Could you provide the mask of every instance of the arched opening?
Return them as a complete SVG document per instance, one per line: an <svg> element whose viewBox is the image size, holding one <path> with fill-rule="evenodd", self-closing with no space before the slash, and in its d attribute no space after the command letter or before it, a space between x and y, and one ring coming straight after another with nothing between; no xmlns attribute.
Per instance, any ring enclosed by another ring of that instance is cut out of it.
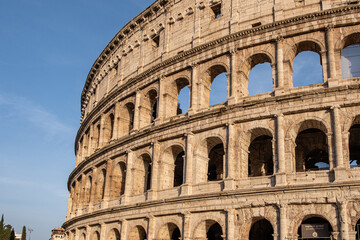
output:
<svg viewBox="0 0 360 240"><path fill-rule="evenodd" d="M153 123L157 117L158 115L158 103L157 92L154 90L150 90L148 94L149 94L150 107L150 111L151 123Z"/></svg>
<svg viewBox="0 0 360 240"><path fill-rule="evenodd" d="M273 79L271 63L271 59L265 54L256 54L249 58L247 63L248 73L248 96L269 92L273 91Z"/></svg>
<svg viewBox="0 0 360 240"><path fill-rule="evenodd" d="M274 231L272 225L269 221L265 219L260 219L262 220L258 220L253 223L251 229L249 233L249 240L272 240L275 238L273 237Z"/></svg>
<svg viewBox="0 0 360 240"><path fill-rule="evenodd" d="M215 222L217 223L212 224L209 228L206 234L207 239L210 240L221 240L223 239L222 235L223 235L222 229L219 223Z"/></svg>
<svg viewBox="0 0 360 240"><path fill-rule="evenodd" d="M319 217L308 217L310 218L305 218L298 229L298 233L299 239L303 239L304 240L317 238L322 239L328 239L330 240L332 235L333 230L331 225L326 219Z"/></svg>
<svg viewBox="0 0 360 240"><path fill-rule="evenodd" d="M133 195L134 194L139 194L143 193L147 191L151 188L151 172L152 162L151 157L147 154L143 154L137 160L136 165L133 171L134 179Z"/></svg>
<svg viewBox="0 0 360 240"><path fill-rule="evenodd" d="M100 235L98 231L96 231L92 233L90 240L100 240Z"/></svg>
<svg viewBox="0 0 360 240"><path fill-rule="evenodd" d="M133 129L134 125L134 112L135 108L133 103L131 101L124 106L122 108L120 112L120 130L119 134L120 136L124 136L128 134Z"/></svg>
<svg viewBox="0 0 360 240"><path fill-rule="evenodd" d="M356 224L355 226L356 236L356 240L360 240L360 219L359 219Z"/></svg>
<svg viewBox="0 0 360 240"><path fill-rule="evenodd" d="M108 233L108 235L107 240L120 240L120 234L119 230L118 230L114 228Z"/></svg>
<svg viewBox="0 0 360 240"><path fill-rule="evenodd" d="M351 78L360 77L360 33L356 33L349 36L345 39L343 48L341 54L341 64L342 78L345 79Z"/></svg>
<svg viewBox="0 0 360 240"><path fill-rule="evenodd" d="M86 234L84 233L82 233L80 237L80 240L86 240Z"/></svg>
<svg viewBox="0 0 360 240"><path fill-rule="evenodd" d="M116 164L113 171L111 179L111 185L110 198L113 199L117 199L121 197L124 193L125 189L126 168L126 164L123 162L119 162L121 163Z"/></svg>
<svg viewBox="0 0 360 240"><path fill-rule="evenodd" d="M295 152L296 162L296 171L299 172L310 171L329 170L329 159L328 150L327 137L325 133L321 130L317 128L309 128L300 132L297 137L295 142L296 144Z"/></svg>
<svg viewBox="0 0 360 240"><path fill-rule="evenodd" d="M323 82L323 72L321 58L321 48L317 43L309 41L305 41L297 44L296 47L295 57L293 61L293 69L294 71L292 76L293 80L293 86L297 87L316 84Z"/></svg>
<svg viewBox="0 0 360 240"><path fill-rule="evenodd" d="M111 113L106 119L104 129L104 142L107 143L113 138L114 128L114 114Z"/></svg>
<svg viewBox="0 0 360 240"><path fill-rule="evenodd" d="M101 128L100 124L96 124L95 126L93 139L92 143L93 141L94 146L93 150L94 150L100 147L100 128Z"/></svg>
<svg viewBox="0 0 360 240"><path fill-rule="evenodd" d="M130 232L128 238L130 240L143 240L147 239L147 235L145 229L141 226L137 225L139 226L134 227Z"/></svg>
<svg viewBox="0 0 360 240"><path fill-rule="evenodd" d="M208 69L203 76L202 81L203 85L202 86L201 93L199 101L202 107L206 107L211 106L222 103L227 101L227 71L225 67L221 65L215 65Z"/></svg>
<svg viewBox="0 0 360 240"><path fill-rule="evenodd" d="M209 153L208 173L208 181L215 181L222 180L223 178L223 167L224 157L225 153L223 143L220 143L211 148L211 149Z"/></svg>
<svg viewBox="0 0 360 240"><path fill-rule="evenodd" d="M184 164L184 160L185 152L183 151L178 154L177 155L175 159L174 179L174 187L181 186L183 183L183 178Z"/></svg>
<svg viewBox="0 0 360 240"><path fill-rule="evenodd" d="M352 167L356 167L360 166L360 123L356 123L352 125L349 131L349 148L350 166ZM360 121L360 116L359 119Z"/></svg>
<svg viewBox="0 0 360 240"><path fill-rule="evenodd" d="M178 115L189 112L188 111L189 105L189 88L187 85L180 90L178 95L177 98L178 101L176 114Z"/></svg>
<svg viewBox="0 0 360 240"><path fill-rule="evenodd" d="M272 136L266 135L262 135L255 138L251 143L249 147L248 162L248 173L249 177L266 176L273 175L274 171L273 157L272 144Z"/></svg>
<svg viewBox="0 0 360 240"><path fill-rule="evenodd" d="M168 223L159 229L158 238L156 239L160 239L164 240L166 239L173 240L177 240L181 239L181 234L180 230L176 224L172 223Z"/></svg>
<svg viewBox="0 0 360 240"><path fill-rule="evenodd" d="M96 180L96 189L95 204L97 204L101 202L104 197L105 189L106 169L102 169L99 173Z"/></svg>
<svg viewBox="0 0 360 240"><path fill-rule="evenodd" d="M91 193L92 187L92 177L90 176L88 176L86 182L84 191L85 191L84 198L84 202L87 206L90 202Z"/></svg>

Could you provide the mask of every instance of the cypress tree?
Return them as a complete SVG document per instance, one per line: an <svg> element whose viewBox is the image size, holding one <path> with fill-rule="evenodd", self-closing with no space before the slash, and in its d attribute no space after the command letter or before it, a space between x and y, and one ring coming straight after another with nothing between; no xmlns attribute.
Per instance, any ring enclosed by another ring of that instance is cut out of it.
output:
<svg viewBox="0 0 360 240"><path fill-rule="evenodd" d="M4 238L4 216L3 213L0 221L0 240L3 240Z"/></svg>
<svg viewBox="0 0 360 240"><path fill-rule="evenodd" d="M12 240L15 240L15 232L13 228L11 231L10 238L8 239Z"/></svg>
<svg viewBox="0 0 360 240"><path fill-rule="evenodd" d="M27 227L23 226L21 238L21 240L26 240L26 228Z"/></svg>

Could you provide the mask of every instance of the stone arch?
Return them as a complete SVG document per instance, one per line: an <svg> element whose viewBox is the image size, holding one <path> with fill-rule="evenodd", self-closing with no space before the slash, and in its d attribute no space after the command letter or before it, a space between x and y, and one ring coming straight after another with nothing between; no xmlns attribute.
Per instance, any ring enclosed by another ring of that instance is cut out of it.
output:
<svg viewBox="0 0 360 240"><path fill-rule="evenodd" d="M274 238L273 236L274 232L274 228L270 221L269 221L265 218L254 218L252 224L251 223L251 228L249 232L249 240L273 240Z"/></svg>
<svg viewBox="0 0 360 240"><path fill-rule="evenodd" d="M120 198L124 193L125 191L126 168L126 163L122 161L121 161L117 163L116 163L112 171L111 177L110 190L111 188L110 195L110 199L112 200Z"/></svg>
<svg viewBox="0 0 360 240"><path fill-rule="evenodd" d="M104 133L103 132L104 143L108 143L112 138L113 140L115 129L114 130L115 117L113 111L109 113L108 113L106 117L105 118L103 129Z"/></svg>
<svg viewBox="0 0 360 240"><path fill-rule="evenodd" d="M165 117L169 117L178 115L184 113L182 109L181 110L180 100L178 99L179 95L182 90L190 85L190 81L188 77L186 76L177 76L177 78L169 83L167 88L166 89L166 93L164 97L164 100L166 104L165 111ZM187 105L189 105L189 98L186 99Z"/></svg>
<svg viewBox="0 0 360 240"><path fill-rule="evenodd" d="M349 150L349 157L350 165L351 167L355 167L360 166L360 115L359 115L354 118L351 126L348 131L349 133L349 138L348 142L349 142L348 146Z"/></svg>
<svg viewBox="0 0 360 240"><path fill-rule="evenodd" d="M149 88L146 92L147 93L142 96L140 114L140 127L144 127L149 125L150 124L154 123L155 120L158 116L158 89L154 87Z"/></svg>
<svg viewBox="0 0 360 240"><path fill-rule="evenodd" d="M136 159L135 164L133 171L133 177L134 181L133 190L133 194L140 194L145 192L151 188L151 180L152 160L150 154L146 153L143 153Z"/></svg>
<svg viewBox="0 0 360 240"><path fill-rule="evenodd" d="M248 176L252 177L261 176L273 175L274 171L274 163L273 135L272 131L266 128L262 128L258 127L250 130L248 134L250 135L249 138L250 139L248 147Z"/></svg>
<svg viewBox="0 0 360 240"><path fill-rule="evenodd" d="M195 158L199 161L195 161L197 170L196 177L197 182L201 182L221 180L224 176L224 172L225 146L223 139L219 135L214 135L204 138L200 143L195 149L194 151Z"/></svg>
<svg viewBox="0 0 360 240"><path fill-rule="evenodd" d="M327 136L328 130L324 123L316 120L305 120L297 125L294 151L296 171L301 172L311 170L329 170L330 166L329 156L330 152L330 145Z"/></svg>
<svg viewBox="0 0 360 240"><path fill-rule="evenodd" d="M326 238L330 240L331 235L333 235L330 233L334 232L333 227L331 223L328 219L321 215L313 214L315 215L308 215L303 218L300 223L297 230L297 233L299 237L302 237L301 232L301 225L304 224L310 224L314 223L319 224L328 224L329 232L328 236L329 238ZM324 237L326 236L321 236ZM320 235L319 237L321 237Z"/></svg>
<svg viewBox="0 0 360 240"><path fill-rule="evenodd" d="M83 232L80 236L80 240L86 240L86 234L84 233Z"/></svg>
<svg viewBox="0 0 360 240"><path fill-rule="evenodd" d="M183 184L184 171L184 167L185 147L181 144L173 144L165 149L162 155L161 159L161 163L162 181L160 181L160 189L165 189L179 186Z"/></svg>
<svg viewBox="0 0 360 240"><path fill-rule="evenodd" d="M270 64L271 72L271 76L268 76L272 79L266 79L264 80L269 81L271 82L267 84L263 82L264 79L261 79L261 83L266 86L271 84L271 92L274 88L274 70L273 65L275 61L272 55L268 52L264 50L260 50L262 51L257 51L248 56L244 62L242 67L242 71L244 76L245 81L240 84L245 88L241 91L244 92L246 96L250 95L251 91L249 91L249 89L251 90L254 86L255 85L259 85L258 79L250 79L251 72L252 74L257 71L256 68L261 65L259 64L263 64L267 63ZM257 89L252 95L268 92L267 89L263 89L261 90Z"/></svg>
<svg viewBox="0 0 360 240"><path fill-rule="evenodd" d="M100 240L100 233L98 231L94 231L91 235L91 236L90 240Z"/></svg>
<svg viewBox="0 0 360 240"><path fill-rule="evenodd" d="M214 81L220 74L225 73L229 73L229 69L224 63L220 62L213 62L211 66L206 69L201 75L202 89L199 89L200 95L199 103L200 103L203 108L208 107L210 104L211 91L211 87ZM227 97L227 88L225 88L225 91L221 90L221 95L225 94ZM219 102L215 103L218 104Z"/></svg>
<svg viewBox="0 0 360 240"><path fill-rule="evenodd" d="M169 222L164 225L158 230L157 239L162 240L179 240L180 236L181 238L181 233L180 229L177 224L173 223L174 222Z"/></svg>
<svg viewBox="0 0 360 240"><path fill-rule="evenodd" d="M356 30L349 32L345 35L344 35L339 39L338 40L335 44L335 48L338 49L342 50L347 47L354 44L359 44L360 42L360 32L359 30Z"/></svg>
<svg viewBox="0 0 360 240"><path fill-rule="evenodd" d="M143 240L147 239L147 235L146 231L144 227L140 225L137 225L131 229L128 236L128 240Z"/></svg>
<svg viewBox="0 0 360 240"><path fill-rule="evenodd" d="M133 129L134 125L134 120L135 106L133 102L132 101L128 101L122 106L120 110L119 129L119 136L121 137L127 135Z"/></svg>
<svg viewBox="0 0 360 240"><path fill-rule="evenodd" d="M91 198L92 184L93 186L92 174L88 174L88 177L87 175L86 180L84 192L84 204L87 205L90 203Z"/></svg>
<svg viewBox="0 0 360 240"><path fill-rule="evenodd" d="M358 67L360 59L360 39L359 41L360 34L359 32L355 32L350 34L345 37L344 38L341 45L341 68L342 78L345 79L357 77L360 77L360 68Z"/></svg>
<svg viewBox="0 0 360 240"><path fill-rule="evenodd" d="M121 239L119 230L115 228L113 228L108 232L106 240L119 240Z"/></svg>
<svg viewBox="0 0 360 240"><path fill-rule="evenodd" d="M224 233L225 227L218 223L220 222L212 219L207 219L205 220L204 220L199 223L198 224L194 230L193 235L193 239L199 239L220 240L224 239Z"/></svg>
<svg viewBox="0 0 360 240"><path fill-rule="evenodd" d="M99 203L103 200L104 196L106 176L106 168L101 168L103 169L99 169L99 171L97 175L96 182L96 189L95 193L94 204L98 204Z"/></svg>

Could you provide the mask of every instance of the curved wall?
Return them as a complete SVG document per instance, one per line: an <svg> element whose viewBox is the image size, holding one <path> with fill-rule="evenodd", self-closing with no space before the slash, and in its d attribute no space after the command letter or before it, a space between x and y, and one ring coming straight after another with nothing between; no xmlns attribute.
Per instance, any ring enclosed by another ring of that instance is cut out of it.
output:
<svg viewBox="0 0 360 240"><path fill-rule="evenodd" d="M360 217L360 169L356 166L360 155L360 123L359 78L342 78L342 50L350 46L357 47L360 42L360 5L355 1L306 0L208 1L178 0L168 1L157 1L127 24L112 40L96 61L90 71L82 95L82 123L75 142L76 166L68 179L69 197L67 217L64 225L69 239L205 239L261 239L265 236L255 236L257 224L268 223L268 234L275 239L297 239L301 223L324 220L331 226L331 235L338 239L355 239L357 222ZM293 63L296 56L303 51L312 51L320 56L323 79L322 83L293 88ZM272 91L249 97L249 73L256 65L269 62L272 70ZM220 73L226 73L226 102L209 106L212 82ZM185 114L178 111L178 94L183 87L189 87L189 109Z"/></svg>

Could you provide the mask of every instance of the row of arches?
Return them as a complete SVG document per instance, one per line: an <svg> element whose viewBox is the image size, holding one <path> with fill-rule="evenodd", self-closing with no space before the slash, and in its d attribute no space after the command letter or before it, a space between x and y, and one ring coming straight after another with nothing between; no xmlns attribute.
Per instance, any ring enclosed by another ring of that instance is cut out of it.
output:
<svg viewBox="0 0 360 240"><path fill-rule="evenodd" d="M225 102L234 90L229 85L229 79L233 77L228 64L215 63L198 73L201 85L196 86L192 83L190 74L174 79L161 90L157 87L142 90L142 96L136 101L134 97L124 103L118 111L112 110L104 113L103 119L96 120L90 128L85 131L79 142L77 152L79 162L96 150L112 140L129 134L134 129L138 129L153 124L157 118L166 118L186 113L189 108L203 108ZM323 76L328 74L329 69L322 69L322 63L327 61L324 46L314 40L306 40L298 42L289 51L289 63L284 60L284 64L291 64L290 70L283 72L285 78L290 78L294 87L323 83ZM239 65L243 65L240 77L231 81L245 81L247 84L241 84L241 92L246 95L253 95L273 91L278 83L274 80L279 73L274 70L275 62L274 58L265 53L256 53ZM341 66L343 79L360 77L360 71L356 68L360 59L359 33L354 33L345 38L341 52ZM135 112L139 111L137 119Z"/></svg>
<svg viewBox="0 0 360 240"><path fill-rule="evenodd" d="M101 167L97 169L95 181L93 181L94 173L90 172L86 174L86 178L81 178L73 182L70 192L72 199L72 212L79 208L93 204L100 204L104 199L105 195L106 181L109 181L107 200L115 200L124 195L127 187L130 195L142 194L153 188L152 184L153 158L151 152L143 152L131 160L131 167L125 157L115 163L111 168ZM322 122L313 120L306 120L299 125L296 137L292 146L294 158L294 172L318 171L331 170L330 153L331 151L327 129ZM199 183L225 180L226 158L226 143L219 137L213 136L206 138L194 148L193 156L196 170L194 182ZM247 177L253 177L270 176L277 172L277 163L275 157L275 142L273 134L270 130L258 127L251 130L247 150L247 164L248 170ZM160 180L156 189L163 190L181 186L186 181L186 162L187 154L186 147L181 144L174 144L166 148L160 155L159 168L158 172ZM349 130L349 151L348 168L358 167L360 163L360 115L354 121ZM126 174L130 174L127 179Z"/></svg>
<svg viewBox="0 0 360 240"><path fill-rule="evenodd" d="M330 240L337 236L338 233L335 233L331 224L327 219L319 215L310 215L305 217L297 228L296 237L288 239L326 239ZM272 240L277 239L277 231L268 219L262 217L252 218L251 226L246 238L250 240ZM226 239L226 229L215 220L209 219L201 222L194 230L192 239L222 240ZM183 232L179 226L176 223L170 222L158 229L155 239L160 240L178 240L183 239ZM129 231L127 239L130 240L147 240L147 231L145 227L141 225L136 225ZM107 233L106 240L121 240L121 233L117 228L113 228ZM89 240L101 240L100 233L98 230L92 232ZM356 239L358 239L360 222L360 219L355 226L354 232L356 232ZM87 240L86 233L82 233L79 240Z"/></svg>

